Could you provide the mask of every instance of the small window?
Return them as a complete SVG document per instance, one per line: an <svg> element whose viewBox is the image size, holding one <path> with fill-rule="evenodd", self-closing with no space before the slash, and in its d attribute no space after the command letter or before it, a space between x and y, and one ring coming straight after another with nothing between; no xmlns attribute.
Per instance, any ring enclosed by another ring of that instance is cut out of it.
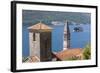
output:
<svg viewBox="0 0 100 73"><path fill-rule="evenodd" d="M35 33L33 33L33 41L37 40L35 38Z"/></svg>

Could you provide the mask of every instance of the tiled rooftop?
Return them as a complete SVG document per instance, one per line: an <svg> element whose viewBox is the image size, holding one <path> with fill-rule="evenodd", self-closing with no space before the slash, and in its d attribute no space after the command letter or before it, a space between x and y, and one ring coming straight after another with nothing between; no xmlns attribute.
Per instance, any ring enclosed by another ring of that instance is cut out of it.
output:
<svg viewBox="0 0 100 73"><path fill-rule="evenodd" d="M38 23L29 27L28 28L28 29L33 30L40 30L40 29L44 30L48 29L51 30L52 28L41 22Z"/></svg>
<svg viewBox="0 0 100 73"><path fill-rule="evenodd" d="M77 56L82 56L82 48L75 48L73 49L69 49L59 52L56 54L54 55L61 60L63 60Z"/></svg>

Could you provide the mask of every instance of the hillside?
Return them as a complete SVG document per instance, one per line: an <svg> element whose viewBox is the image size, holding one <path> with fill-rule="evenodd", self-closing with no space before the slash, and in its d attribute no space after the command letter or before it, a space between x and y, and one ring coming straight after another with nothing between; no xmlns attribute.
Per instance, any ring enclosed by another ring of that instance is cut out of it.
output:
<svg viewBox="0 0 100 73"><path fill-rule="evenodd" d="M51 23L51 21L60 21L64 22L65 19L66 21L66 19L72 22L78 23L78 24L82 23L83 24L90 24L90 20L91 14L89 13L83 13L69 12L58 12L54 11L56 12L52 11L41 11L27 10L23 10L23 15L22 13L23 17L23 23L32 23L32 24L37 22L41 20L42 21L46 23Z"/></svg>

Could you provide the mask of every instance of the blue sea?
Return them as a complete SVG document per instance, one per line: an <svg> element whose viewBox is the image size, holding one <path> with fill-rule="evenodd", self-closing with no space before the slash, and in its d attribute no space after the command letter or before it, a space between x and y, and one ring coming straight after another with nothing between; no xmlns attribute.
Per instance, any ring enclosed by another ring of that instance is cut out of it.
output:
<svg viewBox="0 0 100 73"><path fill-rule="evenodd" d="M70 42L70 48L84 48L86 45L87 44L91 41L90 38L91 38L90 34L91 36L90 31L90 24L86 24L82 25L69 25L70 33L71 34L70 39L71 39ZM54 52L58 52L62 50L63 48L63 31L64 25L63 24L61 25L56 25L58 26L54 25L48 25L53 28L52 33L52 51ZM24 24L22 30L22 49L23 51L22 52L23 56L29 56L29 32L27 28L28 27L30 26L28 24ZM79 27L78 26L83 28L83 31L81 32L73 32L73 30L75 27Z"/></svg>

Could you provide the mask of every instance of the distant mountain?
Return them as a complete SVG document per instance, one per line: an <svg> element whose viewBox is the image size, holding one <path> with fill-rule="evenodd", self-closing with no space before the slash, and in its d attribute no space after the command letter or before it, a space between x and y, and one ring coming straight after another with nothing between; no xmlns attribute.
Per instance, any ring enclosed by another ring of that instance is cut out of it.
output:
<svg viewBox="0 0 100 73"><path fill-rule="evenodd" d="M71 22L81 24L81 23L84 24L90 24L91 16L91 14L89 13L85 13L71 12L64 12L50 11L43 11L29 10L23 10L23 14L22 12L23 18L23 23L28 23L33 24L38 22L41 21L45 23L51 24L51 21L60 21L64 22L64 20L67 20Z"/></svg>

